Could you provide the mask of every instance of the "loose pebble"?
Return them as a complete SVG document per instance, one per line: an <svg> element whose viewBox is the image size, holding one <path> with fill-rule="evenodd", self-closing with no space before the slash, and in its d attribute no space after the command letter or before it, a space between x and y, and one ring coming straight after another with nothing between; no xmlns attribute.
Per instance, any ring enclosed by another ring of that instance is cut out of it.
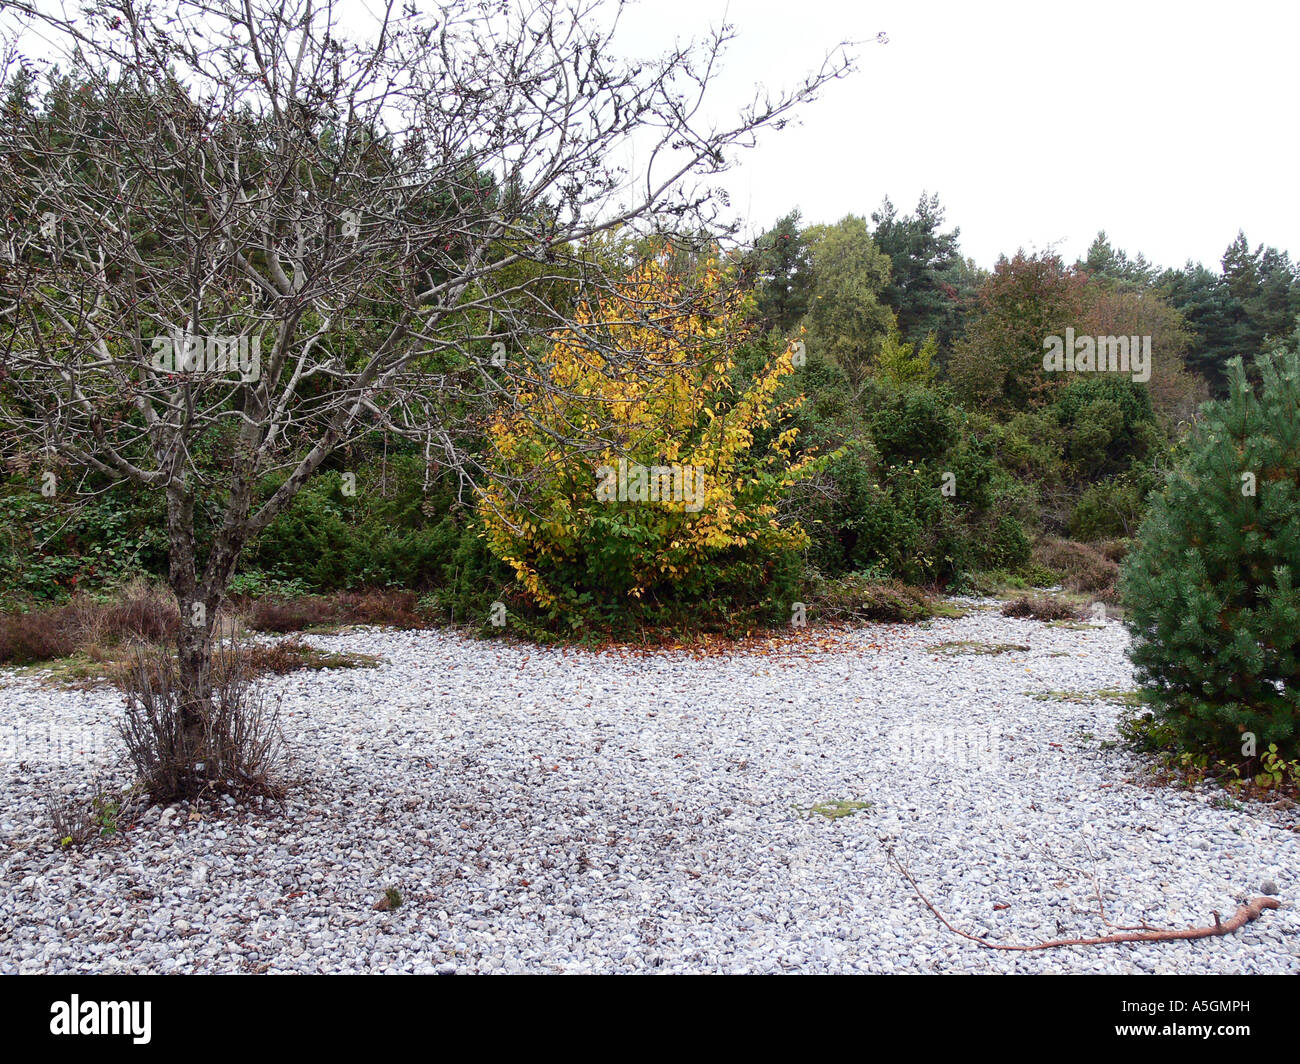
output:
<svg viewBox="0 0 1300 1064"><path fill-rule="evenodd" d="M282 700L282 721L303 785L281 813L222 801L197 813L184 803L161 809L86 849L60 849L45 810L52 794L87 794L97 774L116 771L118 694L44 689L32 677L0 672L10 742L0 794L0 973L26 972L1215 972L1300 973L1300 919L1288 886L1300 881L1300 838L1286 812L1224 799L1221 791L1153 786L1141 758L1116 742L1120 706L1106 700L1035 700L1034 694L1132 688L1122 625L1077 630L1003 617L986 602L963 618L835 632L806 628L782 645L733 647L722 653L590 651L473 640L448 631L365 630L304 638L323 649L381 656L382 668L293 673L266 683ZM1003 944L1108 934L1112 925L1203 926L1261 889L1283 903L1233 935L1202 940L1013 953L987 950L944 929L886 857L888 846L950 923ZM1031 647L1001 654L942 654L938 644L968 642ZM375 912L376 898L392 886L401 905Z"/></svg>

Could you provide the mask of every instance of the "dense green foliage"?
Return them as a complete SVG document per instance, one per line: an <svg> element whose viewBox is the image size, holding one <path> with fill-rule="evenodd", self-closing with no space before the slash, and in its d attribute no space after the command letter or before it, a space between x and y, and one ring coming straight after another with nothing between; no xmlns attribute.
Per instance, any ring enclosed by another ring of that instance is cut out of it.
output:
<svg viewBox="0 0 1300 1064"><path fill-rule="evenodd" d="M1244 358L1249 375L1251 359L1271 341L1282 341L1291 334L1300 310L1300 271L1286 252L1260 245L1252 252L1244 234L1240 232L1224 253L1220 273L1190 262L1181 271L1167 270L1157 281L1170 303L1184 318L1198 338L1189 355L1189 364L1206 379L1216 397L1225 394L1228 381L1227 364L1235 357Z"/></svg>
<svg viewBox="0 0 1300 1064"><path fill-rule="evenodd" d="M945 360L964 323L964 316L984 278L982 272L959 253L959 229L941 232L945 213L937 195L922 195L914 214L900 216L887 197L871 218L875 224L872 239L891 261L891 278L881 293L881 300L895 312L898 329L907 338L934 336L939 359Z"/></svg>
<svg viewBox="0 0 1300 1064"><path fill-rule="evenodd" d="M782 415L746 426L745 447L782 458L772 467L737 463L738 499L767 507L727 564L675 572L665 552L684 541L622 504L581 525L583 538L553 571L558 598L584 601L611 629L629 617L686 616L708 599L718 613L757 616L765 596L777 618L800 587L856 575L951 587L971 586L980 572L1029 573L1035 547L1067 537L1094 545L1136 535L1150 496L1202 397L1225 391L1230 358L1240 355L1246 380L1260 384L1255 355L1294 330L1300 309L1300 273L1285 252L1236 236L1218 266L1165 270L1114 247L1104 232L1075 264L1049 252L1005 255L986 273L966 259L937 195L923 195L911 213L901 214L887 198L874 213L807 227L793 211L725 262L742 321L710 355L723 367L686 394L718 403L668 411L635 445L667 452L696 444L703 427L760 380L773 359L799 352L772 398ZM411 589L440 617L481 623L496 600L521 609L527 584L501 536L492 540L474 487L412 443L378 434L328 462L244 552L235 592ZM6 605L58 600L139 574L166 573L160 494L128 491L92 474L51 498L40 493L48 459L34 442L17 438L4 418L8 396L0 379L0 593ZM1148 381L1121 374L1049 372L1043 365L1043 338L1069 330L1096 335L1150 335L1155 356ZM34 122L41 112L108 106L96 92L63 77L38 102L35 84L24 74L6 87L4 107L10 121ZM217 519L222 501L220 471L233 454L230 433L215 429L196 444L200 525ZM689 270L707 233L692 233L665 259L670 270ZM477 458L491 452L489 425L465 419L463 444ZM651 245L616 240L592 253L614 255L631 270ZM341 346L340 357L352 365L374 337L357 334ZM16 224L32 224L40 204L10 204ZM556 270L551 298L572 301L574 286ZM483 195L511 196L472 172L465 179ZM682 529L698 531L719 515L682 515ZM452 374L466 367L436 355L428 369ZM803 529L796 551L771 529ZM663 579L646 586L628 576L658 568ZM703 331L718 326L717 307L699 315ZM502 282L514 283L537 264L521 263ZM481 333L489 323L475 319L457 324ZM281 482L269 477L259 490L267 498ZM442 192L420 208L436 213Z"/></svg>
<svg viewBox="0 0 1300 1064"><path fill-rule="evenodd" d="M1235 243L1222 276L1200 268L1160 273L1140 256L1132 260L1100 234L1083 261L1071 267L1051 255L1016 255L983 276L960 257L956 230L944 232L938 197L927 197L912 215L900 216L888 201L872 216L874 231L861 217L805 230L795 212L781 219L737 265L752 291L751 321L767 338L736 350L733 385L740 388L791 337L806 339L806 359L782 386L781 401L805 397L790 419L800 429L792 461L811 451L833 456L783 503L783 520L799 521L809 538L803 561L819 578L866 572L917 582L959 585L979 570L1015 571L1029 563L1031 544L1042 535L1097 541L1133 536L1193 397L1194 369L1213 387L1217 344L1239 345L1248 319L1251 339L1280 326L1294 296L1284 255ZM472 498L460 481L399 442L379 437L330 464L258 539L243 558L238 590L285 588L324 591L376 586L415 588L447 618L481 617L491 602L510 596L515 574L486 548ZM159 501L114 491L69 503L43 499L31 460L9 465L0 490L7 532L0 549L0 569L9 601L51 599L137 571L163 572ZM1047 375L1039 367L1041 336L1073 324L1099 332L1144 329L1173 355L1147 384L1114 375ZM223 442L213 439L207 461L224 461ZM344 494L343 473L355 477L355 494Z"/></svg>
<svg viewBox="0 0 1300 1064"><path fill-rule="evenodd" d="M1300 522L1300 334L1295 349L1257 360L1261 384L1250 385L1241 359L1228 364L1230 396L1209 406L1152 506L1139 532L1139 547L1126 561L1124 591L1134 643L1132 656L1160 719L1189 747L1250 756L1274 743L1285 757L1300 752Z"/></svg>

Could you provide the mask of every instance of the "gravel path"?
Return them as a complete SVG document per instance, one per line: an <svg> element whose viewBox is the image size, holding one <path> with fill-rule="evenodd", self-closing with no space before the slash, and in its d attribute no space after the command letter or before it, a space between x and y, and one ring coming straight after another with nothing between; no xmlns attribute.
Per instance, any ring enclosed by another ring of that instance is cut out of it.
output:
<svg viewBox="0 0 1300 1064"><path fill-rule="evenodd" d="M0 972L429 971L1300 972L1300 837L1263 806L1239 807L1214 790L1181 791L1147 785L1138 760L1113 744L1120 706L1103 700L1034 700L1033 693L1131 688L1122 626L1076 631L981 611L924 627L880 626L833 634L806 630L797 644L712 656L586 652L478 642L445 632L357 631L310 640L326 648L383 655L383 668L296 674L278 679L290 743L310 784L281 816L154 809L124 835L83 852L57 852L44 810L50 791L84 792L94 763L111 760L117 695L44 690L28 677L0 676L5 761L0 776ZM1104 933L1095 892L1112 923L1202 926L1272 880L1284 905L1226 939L1013 953L988 951L943 929L885 857L890 846L953 924L1005 943ZM947 642L1026 645L1000 654L944 653L933 648ZM405 900L391 913L370 908L390 884Z"/></svg>

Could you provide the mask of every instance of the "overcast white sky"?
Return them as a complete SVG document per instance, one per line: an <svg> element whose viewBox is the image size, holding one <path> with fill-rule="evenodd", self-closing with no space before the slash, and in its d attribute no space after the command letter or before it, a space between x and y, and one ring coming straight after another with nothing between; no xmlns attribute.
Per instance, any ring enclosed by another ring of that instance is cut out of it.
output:
<svg viewBox="0 0 1300 1064"><path fill-rule="evenodd" d="M791 86L840 40L859 40L860 69L803 112L801 126L766 133L726 179L734 208L757 233L796 206L807 222L832 222L849 212L869 215L887 193L901 211L911 210L923 190L939 193L967 255L990 267L1000 253L1054 247L1069 260L1081 255L1103 227L1115 246L1172 267L1191 259L1215 266L1237 231L1300 256L1300 139L1296 104L1300 11L1296 0L1098 0L1069 4L1046 0L641 0L624 18L615 46L624 55L655 55L678 38L700 37L726 17L739 31L712 99L721 119L757 86ZM378 10L373 0L342 0L357 11ZM76 8L76 0L44 0L49 5ZM882 30L889 43L873 43Z"/></svg>
<svg viewBox="0 0 1300 1064"><path fill-rule="evenodd" d="M869 215L886 193L900 209L912 209L923 188L940 193L949 224L960 225L964 252L989 267L1000 253L1055 245L1069 259L1082 254L1098 229L1105 229L1115 245L1164 265L1180 266L1189 258L1215 265L1237 231L1300 256L1300 136L1297 95L1300 6L1292 0L1236 0L1226 3L1091 0L1072 4L1002 0L644 0L619 33L623 47L643 40L651 51L674 35L690 37L726 16L740 34L730 53L720 98L763 84L791 83L840 38L868 40L883 29L890 43L862 45L860 72L833 87L805 113L802 127L766 135L728 180L735 208L761 229L796 205L809 222L833 221L850 212Z"/></svg>

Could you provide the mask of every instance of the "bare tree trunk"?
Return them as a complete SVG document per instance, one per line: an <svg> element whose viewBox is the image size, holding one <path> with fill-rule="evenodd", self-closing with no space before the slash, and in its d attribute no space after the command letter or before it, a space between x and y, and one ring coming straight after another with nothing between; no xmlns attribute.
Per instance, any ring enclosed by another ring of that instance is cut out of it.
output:
<svg viewBox="0 0 1300 1064"><path fill-rule="evenodd" d="M182 619L177 638L178 672L183 717L187 733L196 739L202 738L200 730L206 722L212 695L212 680L211 671L213 628L212 622L191 623L192 610L205 605L200 599L193 598L181 601Z"/></svg>
<svg viewBox="0 0 1300 1064"><path fill-rule="evenodd" d="M203 759L204 736L211 706L212 689L211 664L215 610L209 610L207 597L197 578L194 544L193 499L187 490L184 476L179 476L168 489L168 538L169 581L176 598L180 616L176 642L179 708L191 765Z"/></svg>
<svg viewBox="0 0 1300 1064"><path fill-rule="evenodd" d="M187 727L199 726L206 722L213 694L212 656L217 632L220 608L232 575L247 538L247 487L241 480L233 493L235 499L227 513L227 524L216 536L201 578L193 578L194 560L185 547L172 544L180 559L179 566L173 564L173 589L176 593L181 616L177 640L179 684ZM179 587L175 578L177 567L181 570Z"/></svg>

